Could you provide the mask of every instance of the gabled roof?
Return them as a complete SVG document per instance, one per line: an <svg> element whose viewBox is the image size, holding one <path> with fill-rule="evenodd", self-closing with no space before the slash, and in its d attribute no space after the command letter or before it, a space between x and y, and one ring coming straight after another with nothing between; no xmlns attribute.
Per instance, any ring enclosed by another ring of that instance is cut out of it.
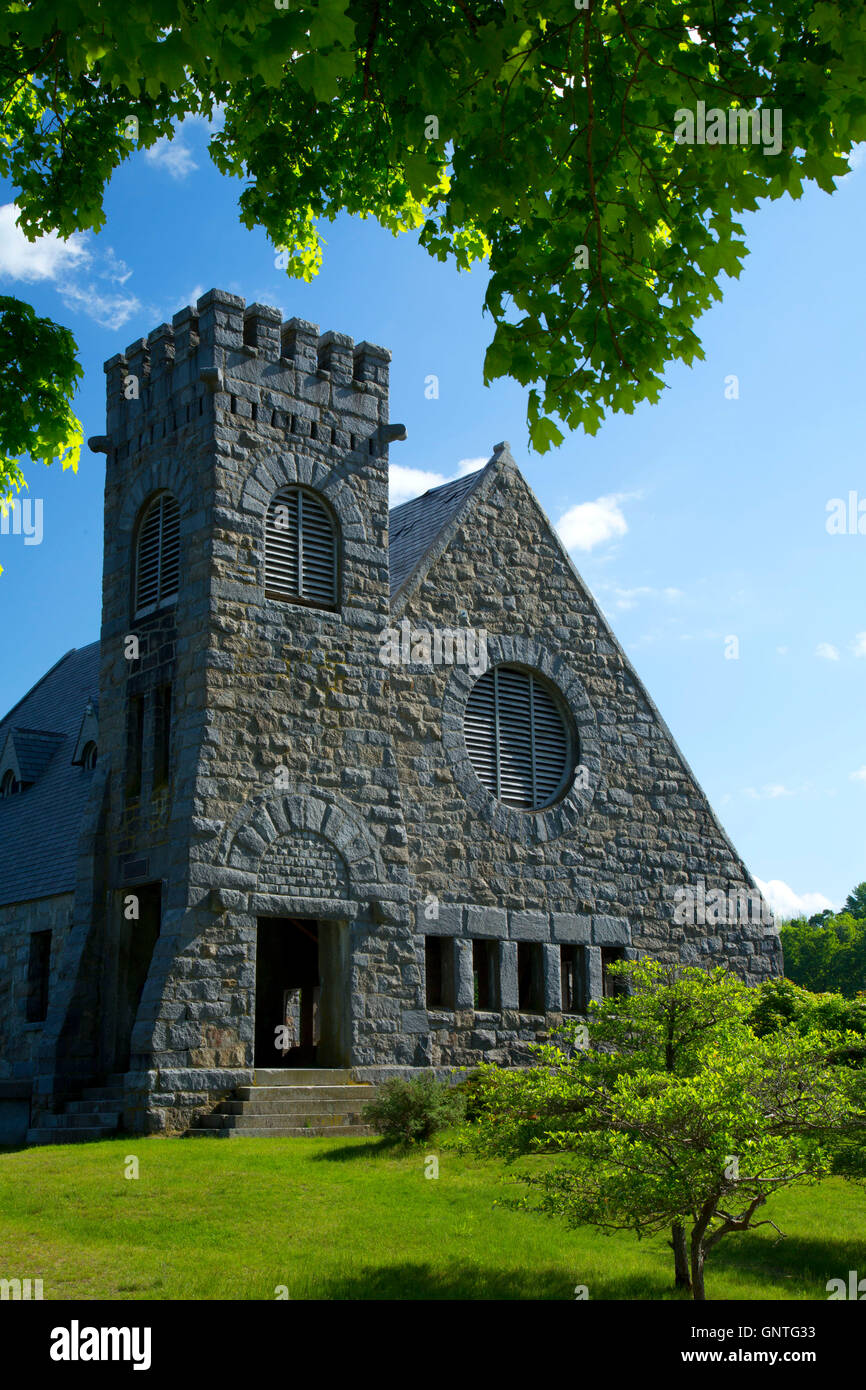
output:
<svg viewBox="0 0 866 1390"><path fill-rule="evenodd" d="M33 783L41 776L57 748L64 740L64 735L49 731L12 726L9 731L8 740L3 746L3 757L8 750L14 753L14 759L17 764L18 780L27 783Z"/></svg>
<svg viewBox="0 0 866 1390"><path fill-rule="evenodd" d="M389 514L389 552L391 597L395 595L420 566L442 532L452 522L480 481L487 473L497 456L496 451L492 460L481 470L440 486L391 510Z"/></svg>
<svg viewBox="0 0 866 1390"><path fill-rule="evenodd" d="M0 722L0 751L5 747L10 732L19 760L23 754L34 784L21 793L0 801L0 905L70 891L74 888L79 836L92 774L70 762L86 704L97 696L99 673L99 642L84 647L67 653Z"/></svg>

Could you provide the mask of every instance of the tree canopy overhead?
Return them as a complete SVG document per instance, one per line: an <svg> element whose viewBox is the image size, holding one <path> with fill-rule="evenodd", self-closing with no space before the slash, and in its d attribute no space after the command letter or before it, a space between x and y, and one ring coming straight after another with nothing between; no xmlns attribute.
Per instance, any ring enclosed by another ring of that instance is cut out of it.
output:
<svg viewBox="0 0 866 1390"><path fill-rule="evenodd" d="M220 0L153 0L145 7L114 0L16 0L0 13L0 82L4 119L0 172L13 182L25 235L96 230L104 223L103 194L112 171L139 147L148 147L186 115L225 112L210 148L219 169L245 180L239 208L245 225L264 227L292 275L310 279L322 261L316 223L344 212L373 217L394 233L412 231L429 254L464 267L486 258L490 273L484 304L495 326L484 364L484 381L510 376L527 387L530 444L541 452L563 440L562 428L596 431L606 413L659 399L666 365L703 356L694 322L720 294L721 275L739 275L746 250L740 216L764 197L799 196L806 179L830 192L849 167L845 155L866 133L866 10L860 0L773 0L772 6L737 0L430 0L421 5L386 4L381 0ZM46 405L44 379L24 394L36 458L54 438L72 383L67 365L47 375L56 400ZM780 121L778 153L763 138L729 142L724 114L757 110ZM22 439L20 426L10 434L0 422L0 484L21 485L14 461ZM0 365L1 384L33 368L5 356ZM677 121L681 112L695 113L694 144Z"/></svg>

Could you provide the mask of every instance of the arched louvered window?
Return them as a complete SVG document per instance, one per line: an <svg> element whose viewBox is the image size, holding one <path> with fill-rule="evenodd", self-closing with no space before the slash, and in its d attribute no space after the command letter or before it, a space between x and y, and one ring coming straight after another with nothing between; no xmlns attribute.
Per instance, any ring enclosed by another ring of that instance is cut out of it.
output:
<svg viewBox="0 0 866 1390"><path fill-rule="evenodd" d="M178 503L170 493L162 493L153 499L143 514L138 530L135 565L135 617L144 616L176 598L179 585L180 536Z"/></svg>
<svg viewBox="0 0 866 1390"><path fill-rule="evenodd" d="M467 752L477 776L489 793L509 805L523 809L539 809L552 803L563 789L573 761L566 721L548 684L539 676L519 668L503 665L488 671L475 684L468 699L464 719L464 733Z"/></svg>
<svg viewBox="0 0 866 1390"><path fill-rule="evenodd" d="M302 488L290 488L277 493L268 507L265 532L265 597L286 601L306 603L321 607L337 606L338 556L336 528L329 512L315 493Z"/></svg>

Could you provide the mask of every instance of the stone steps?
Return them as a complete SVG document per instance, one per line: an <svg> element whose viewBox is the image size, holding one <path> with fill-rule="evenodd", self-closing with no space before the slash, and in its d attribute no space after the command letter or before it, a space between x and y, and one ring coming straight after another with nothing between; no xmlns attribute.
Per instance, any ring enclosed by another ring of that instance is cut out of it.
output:
<svg viewBox="0 0 866 1390"><path fill-rule="evenodd" d="M235 1097L238 1102L254 1103L258 1106L274 1102L297 1103L336 1101L344 1102L349 1101L358 1106L365 1104L375 1096L376 1088L370 1085L341 1086L337 1085L309 1086L280 1086L254 1087L241 1085L236 1088Z"/></svg>
<svg viewBox="0 0 866 1390"><path fill-rule="evenodd" d="M200 1123L203 1127L213 1129L230 1129L247 1130L253 1128L271 1131L289 1128L307 1131L311 1129L325 1129L329 1131L336 1127L350 1127L354 1130L367 1127L361 1125L360 1118L346 1113L306 1116L302 1113L294 1114L269 1114L254 1113L229 1115L212 1114L201 1117Z"/></svg>
<svg viewBox="0 0 866 1390"><path fill-rule="evenodd" d="M81 1087L79 1099L67 1101L59 1112L42 1116L40 1125L29 1128L27 1135L27 1144L52 1144L107 1139L118 1134L124 1105L123 1074L111 1074L98 1086Z"/></svg>
<svg viewBox="0 0 866 1390"><path fill-rule="evenodd" d="M212 1129L208 1128L192 1129L186 1132L188 1137L237 1138L350 1137L369 1137L373 1132L369 1127L361 1125L336 1125L329 1127L320 1126L300 1127L286 1126L279 1128Z"/></svg>
<svg viewBox="0 0 866 1390"><path fill-rule="evenodd" d="M254 1087L271 1086L294 1086L353 1085L351 1068L283 1068L281 1069L255 1069L254 1074Z"/></svg>
<svg viewBox="0 0 866 1390"><path fill-rule="evenodd" d="M121 1113L125 1105L124 1099L120 1096L116 1098L109 1098L89 1097L85 1099L67 1102L65 1109L67 1114L71 1115L78 1114L98 1114L108 1116Z"/></svg>
<svg viewBox="0 0 866 1390"><path fill-rule="evenodd" d="M42 1127L49 1129L61 1129L69 1127L74 1129L87 1128L102 1128L112 1132L118 1128L120 1117L119 1113L107 1115L90 1110L71 1114L67 1112L44 1116Z"/></svg>
<svg viewBox="0 0 866 1390"><path fill-rule="evenodd" d="M336 1114L360 1114L369 1097L357 1102L352 1098L336 1098L324 1100L313 1099L295 1101L278 1099L250 1102L242 1100L231 1100L222 1102L217 1108L217 1113L228 1116L248 1114L275 1115L326 1116Z"/></svg>
<svg viewBox="0 0 866 1390"><path fill-rule="evenodd" d="M362 1107L376 1096L376 1086L352 1083L350 1069L293 1069L259 1069L254 1074L254 1085L238 1085L232 1097L218 1104L210 1114L199 1117L195 1126L188 1131L189 1135L220 1137L283 1137L368 1136L374 1131L362 1122Z"/></svg>
<svg viewBox="0 0 866 1390"><path fill-rule="evenodd" d="M114 1137L117 1133L117 1129L99 1125L98 1126L64 1127L42 1127L29 1129L27 1133L27 1145L33 1145L93 1141Z"/></svg>

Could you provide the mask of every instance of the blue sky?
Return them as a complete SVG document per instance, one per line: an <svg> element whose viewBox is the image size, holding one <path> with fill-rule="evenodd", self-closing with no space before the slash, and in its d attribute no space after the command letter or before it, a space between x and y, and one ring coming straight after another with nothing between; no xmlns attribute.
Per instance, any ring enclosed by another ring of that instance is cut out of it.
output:
<svg viewBox="0 0 866 1390"><path fill-rule="evenodd" d="M528 453L524 389L507 382L484 388L481 363L492 328L481 312L486 270L463 274L426 256L409 235L396 240L373 223L346 218L324 226L325 264L313 285L288 280L263 233L241 228L235 203L242 184L221 177L209 162L205 124L189 120L174 140L134 157L114 177L106 198L106 224L100 234L26 245L14 225L13 187L0 188L0 293L19 295L75 332L85 375L76 403L87 436L104 432L104 360L215 285L392 350L392 418L406 423L409 439L392 447L392 502L401 501L478 463L504 438L569 549L744 859L781 913L841 904L852 885L866 878L866 584L866 534L829 534L827 504L855 493L866 503L864 456L864 293L859 273L866 216L866 159L830 197L815 189L746 218L751 253L740 280L726 282L726 297L698 325L707 359L691 369L672 367L662 403L608 421L594 440L577 433L543 458ZM43 501L43 541L26 546L22 536L0 535L0 609L3 625L0 713L5 712L64 652L100 634L103 456L84 452L78 474L30 466L30 497ZM438 400L424 395L430 374L439 377ZM738 377L739 398L730 399L730 376Z"/></svg>

